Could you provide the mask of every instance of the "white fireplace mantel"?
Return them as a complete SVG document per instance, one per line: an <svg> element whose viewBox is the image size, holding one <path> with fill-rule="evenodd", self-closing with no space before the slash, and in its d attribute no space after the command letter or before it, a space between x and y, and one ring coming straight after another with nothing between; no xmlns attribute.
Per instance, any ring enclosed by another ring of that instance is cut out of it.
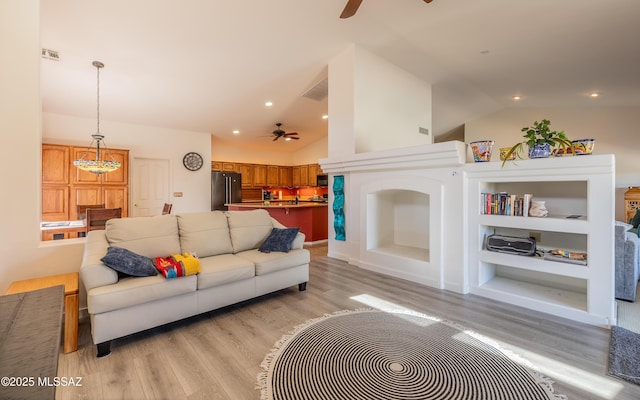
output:
<svg viewBox="0 0 640 400"><path fill-rule="evenodd" d="M465 165L466 159L466 144L457 140L439 143L422 145L355 154L343 157L321 159L319 162L323 171L332 174L349 172L378 171L421 168L439 168Z"/></svg>

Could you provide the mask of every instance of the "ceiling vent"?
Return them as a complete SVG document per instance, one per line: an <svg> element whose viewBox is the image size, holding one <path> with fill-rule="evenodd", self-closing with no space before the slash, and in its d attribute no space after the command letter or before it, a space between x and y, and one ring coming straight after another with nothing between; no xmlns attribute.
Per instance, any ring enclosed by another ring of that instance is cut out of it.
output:
<svg viewBox="0 0 640 400"><path fill-rule="evenodd" d="M59 55L58 51L53 50L44 48L42 48L41 54L42 58L55 61L59 61Z"/></svg>
<svg viewBox="0 0 640 400"><path fill-rule="evenodd" d="M328 95L328 78L324 78L302 95L304 97L309 98L317 101L321 101L325 99Z"/></svg>

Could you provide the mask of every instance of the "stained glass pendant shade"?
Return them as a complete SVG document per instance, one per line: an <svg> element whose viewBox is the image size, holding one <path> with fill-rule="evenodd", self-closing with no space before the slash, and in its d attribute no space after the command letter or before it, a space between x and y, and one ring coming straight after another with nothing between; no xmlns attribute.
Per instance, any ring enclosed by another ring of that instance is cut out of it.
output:
<svg viewBox="0 0 640 400"><path fill-rule="evenodd" d="M97 128L96 133L92 135L92 140L89 146L79 159L73 161L74 166L82 170L98 175L114 171L121 167L121 163L116 160L111 154L106 145L102 148L100 143L104 141L104 137L100 132L100 86L99 81L100 69L104 67L103 63L99 61L93 61L92 65L97 68ZM95 152L95 159L90 159L86 158L88 154L93 152L92 148L91 148L95 141L96 145Z"/></svg>

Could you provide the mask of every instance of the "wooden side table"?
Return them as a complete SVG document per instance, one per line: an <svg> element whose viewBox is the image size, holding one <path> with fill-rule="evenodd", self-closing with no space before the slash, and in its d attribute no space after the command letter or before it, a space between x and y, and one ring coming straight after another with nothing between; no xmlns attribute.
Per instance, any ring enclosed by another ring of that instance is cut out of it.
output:
<svg viewBox="0 0 640 400"><path fill-rule="evenodd" d="M69 273L17 281L12 283L5 293L6 295L31 291L60 285L64 285L65 303L64 342L63 350L65 354L76 351L78 347L78 325L79 303L79 276L78 272Z"/></svg>

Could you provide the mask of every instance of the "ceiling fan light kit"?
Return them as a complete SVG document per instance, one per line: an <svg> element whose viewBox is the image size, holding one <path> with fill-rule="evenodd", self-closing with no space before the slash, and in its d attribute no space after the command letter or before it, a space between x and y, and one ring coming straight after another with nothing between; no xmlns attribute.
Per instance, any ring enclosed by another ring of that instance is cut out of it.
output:
<svg viewBox="0 0 640 400"><path fill-rule="evenodd" d="M290 141L291 139L298 140L299 140L298 133L296 132L286 132L280 128L283 124L279 122L277 123L276 124L277 128L272 133L274 137L272 141L275 141L282 137L284 137L286 141Z"/></svg>
<svg viewBox="0 0 640 400"><path fill-rule="evenodd" d="M362 0L348 0L347 3L340 16L341 19L345 19L355 15L362 2ZM427 4L432 2L432 0L422 0Z"/></svg>

